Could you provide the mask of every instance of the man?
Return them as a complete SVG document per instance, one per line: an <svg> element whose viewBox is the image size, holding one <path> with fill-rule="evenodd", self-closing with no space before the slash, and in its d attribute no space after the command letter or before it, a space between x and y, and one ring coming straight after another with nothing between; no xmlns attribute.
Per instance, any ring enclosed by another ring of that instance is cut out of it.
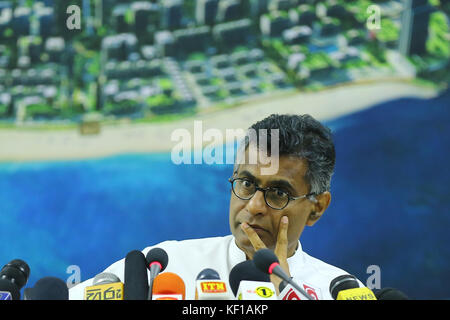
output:
<svg viewBox="0 0 450 320"><path fill-rule="evenodd" d="M143 250L144 255L153 247L160 247L168 253L169 261L166 271L174 272L184 280L186 287L186 299L194 299L196 276L205 268L215 269L224 281L228 282L228 275L233 267L246 259L252 259L255 252L262 248L269 248L276 254L283 269L300 285L316 299L332 299L329 290L330 281L347 272L314 258L303 252L299 239L305 226L312 226L321 218L331 201L330 183L335 163L335 151L330 130L308 115L272 115L250 126L255 132L267 132L266 138L276 133L276 145L271 145L272 138L261 142L261 137L251 140L247 134L243 146L244 156L235 165L232 176L229 180L231 184L231 195L229 212L230 236L178 241L166 241ZM83 299L84 287L92 284L92 278L70 289L70 299ZM124 258L109 267L104 271L115 273L123 282L124 276ZM278 169L274 174L264 174L264 170L273 159L277 161ZM254 150L261 151L257 162L245 161ZM277 290L281 281L277 276L270 277Z"/></svg>

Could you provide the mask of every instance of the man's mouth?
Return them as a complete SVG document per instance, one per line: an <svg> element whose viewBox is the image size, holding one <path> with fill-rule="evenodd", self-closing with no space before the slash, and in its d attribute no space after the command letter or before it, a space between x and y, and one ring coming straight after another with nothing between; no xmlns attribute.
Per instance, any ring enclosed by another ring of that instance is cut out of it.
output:
<svg viewBox="0 0 450 320"><path fill-rule="evenodd" d="M253 230L259 234L264 233L268 233L268 230L260 226L261 225L247 223L247 225L253 229Z"/></svg>
<svg viewBox="0 0 450 320"><path fill-rule="evenodd" d="M265 229L257 225L249 224L250 227L255 230L262 230L266 231Z"/></svg>

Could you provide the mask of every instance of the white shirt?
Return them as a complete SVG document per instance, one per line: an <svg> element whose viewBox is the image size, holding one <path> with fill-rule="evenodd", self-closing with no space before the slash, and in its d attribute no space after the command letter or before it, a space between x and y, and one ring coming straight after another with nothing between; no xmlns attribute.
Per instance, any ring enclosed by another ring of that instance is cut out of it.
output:
<svg viewBox="0 0 450 320"><path fill-rule="evenodd" d="M245 252L238 248L232 235L227 236L177 241L165 241L154 246L148 247L142 251L145 256L151 248L158 247L163 249L168 253L169 260L165 271L173 272L180 276L186 284L186 300L195 300L195 285L197 276L204 268L212 268L218 272L222 280L229 286L228 278L231 270L235 265L246 260ZM294 281L302 287L310 294L315 295L319 300L332 299L329 290L330 283L334 278L348 273L340 269L310 256L303 251L300 243L294 255L287 259L289 270ZM84 288L93 284L93 277L69 289L69 300L84 300ZM103 271L115 274L124 282L124 258L113 264Z"/></svg>

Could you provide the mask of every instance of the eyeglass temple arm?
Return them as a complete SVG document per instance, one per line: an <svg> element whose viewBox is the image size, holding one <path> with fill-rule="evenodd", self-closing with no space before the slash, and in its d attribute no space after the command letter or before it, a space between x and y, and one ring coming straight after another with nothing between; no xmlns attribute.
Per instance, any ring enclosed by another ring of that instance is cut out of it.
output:
<svg viewBox="0 0 450 320"><path fill-rule="evenodd" d="M308 198L311 201L315 203L319 202L318 201L315 197L315 194L313 193L309 193L311 194L302 195L304 196L294 197L290 197L290 200L295 200L304 198Z"/></svg>

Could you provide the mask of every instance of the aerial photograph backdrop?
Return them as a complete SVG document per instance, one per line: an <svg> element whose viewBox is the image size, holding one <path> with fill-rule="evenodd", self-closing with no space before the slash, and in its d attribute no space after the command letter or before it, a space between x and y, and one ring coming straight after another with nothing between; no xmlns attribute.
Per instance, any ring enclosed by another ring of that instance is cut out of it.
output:
<svg viewBox="0 0 450 320"><path fill-rule="evenodd" d="M305 252L351 273L368 286L397 288L413 299L450 299L447 280L450 275L450 87L450 1L442 0L158 0L147 1L117 0L0 0L0 269L14 258L26 261L31 271L26 287L47 276L58 277L69 285L91 278L133 250L140 250L167 240L182 240L229 235L230 178L233 173L233 157L241 140L226 141L226 131L242 131L271 114L309 114L331 129L336 150L336 166L331 182L331 203L320 222L304 231L299 239ZM209 161L202 151L212 145L206 130L222 133L223 141L214 141L215 161ZM193 161L174 162L174 154L188 149ZM187 132L191 143L182 145L175 132Z"/></svg>

